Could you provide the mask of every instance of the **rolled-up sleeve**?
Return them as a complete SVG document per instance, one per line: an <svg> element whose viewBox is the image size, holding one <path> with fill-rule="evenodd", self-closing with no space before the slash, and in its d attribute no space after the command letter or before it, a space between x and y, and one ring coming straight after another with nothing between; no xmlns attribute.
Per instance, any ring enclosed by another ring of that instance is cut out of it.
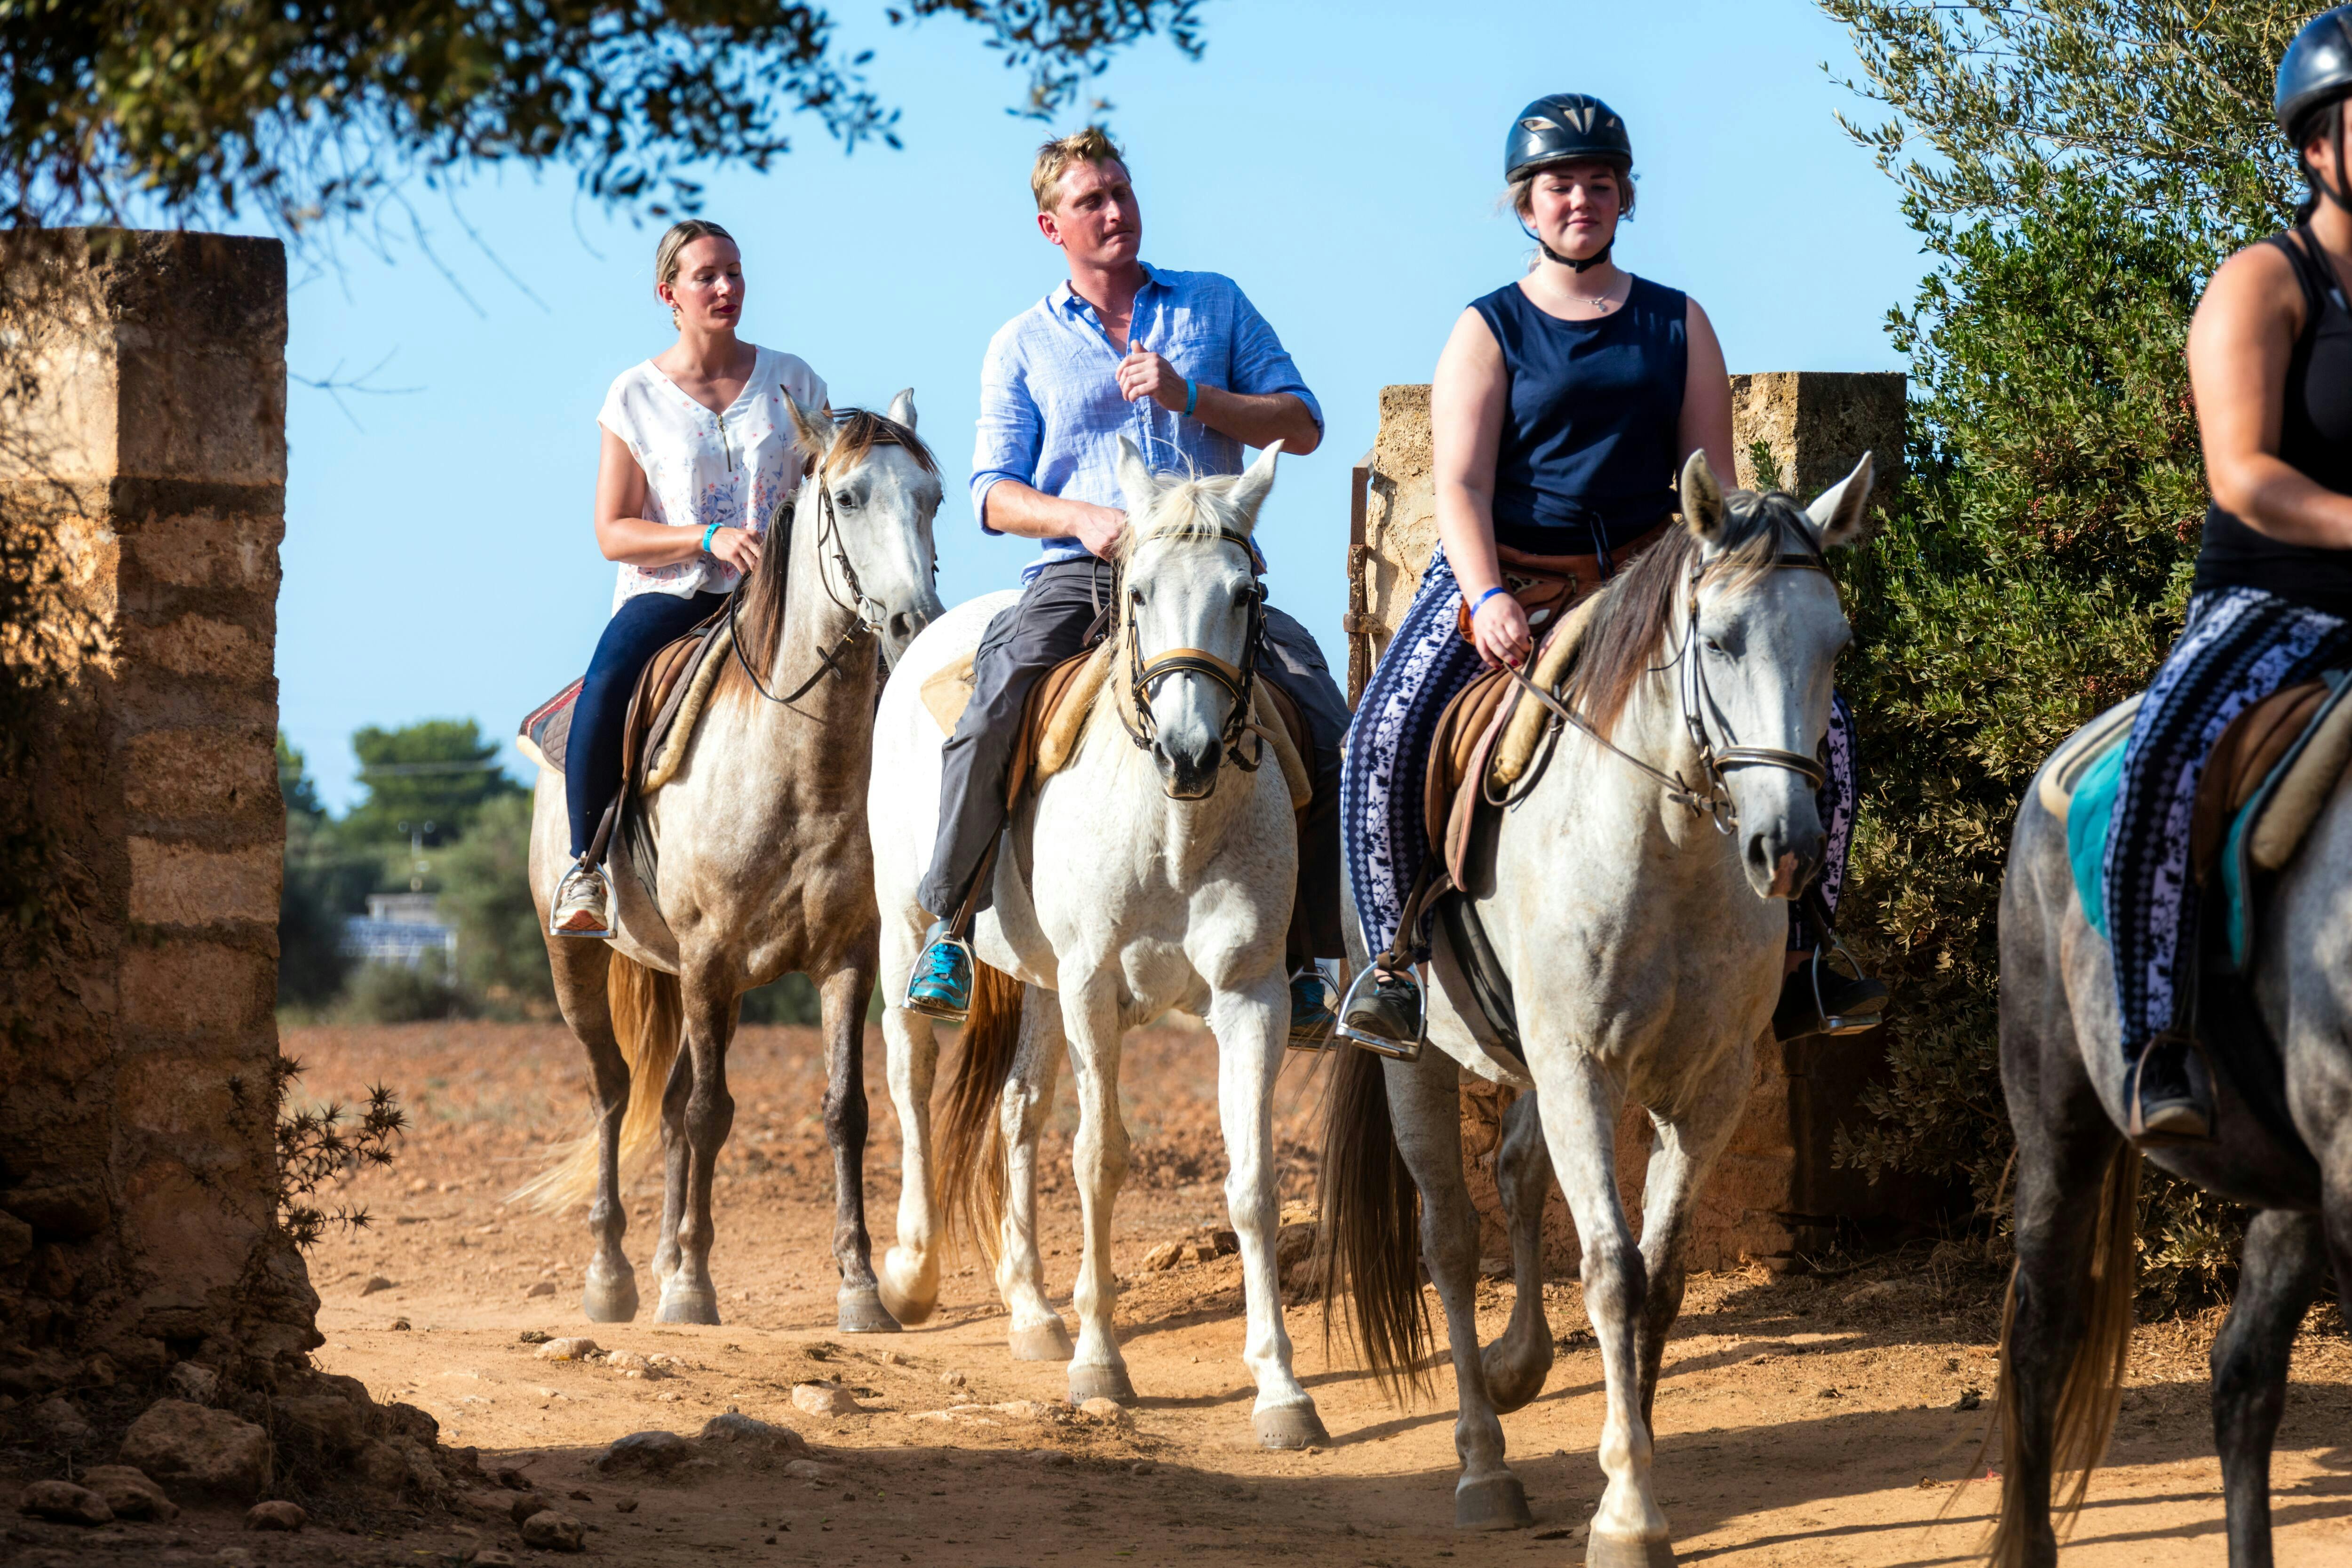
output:
<svg viewBox="0 0 2352 1568"><path fill-rule="evenodd" d="M993 337L983 361L976 443L971 491L975 518L985 533L999 533L986 523L986 497L1000 480L1012 479L1034 486L1042 447L1042 417L1026 384L1024 363L1016 334L1010 326Z"/></svg>
<svg viewBox="0 0 2352 1568"><path fill-rule="evenodd" d="M1305 383L1277 333L1238 288L1234 289L1234 318L1231 343L1232 382L1226 390L1241 395L1264 395L1287 394L1300 398L1321 433L1325 419L1318 403Z"/></svg>

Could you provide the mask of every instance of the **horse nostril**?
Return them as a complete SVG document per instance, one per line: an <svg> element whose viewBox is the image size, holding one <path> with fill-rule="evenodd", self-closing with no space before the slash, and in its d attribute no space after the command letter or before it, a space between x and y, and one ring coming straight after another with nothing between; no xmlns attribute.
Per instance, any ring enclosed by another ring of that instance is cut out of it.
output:
<svg viewBox="0 0 2352 1568"><path fill-rule="evenodd" d="M888 617L887 629L893 637L903 642L910 641L924 629L929 618L915 611L900 611Z"/></svg>

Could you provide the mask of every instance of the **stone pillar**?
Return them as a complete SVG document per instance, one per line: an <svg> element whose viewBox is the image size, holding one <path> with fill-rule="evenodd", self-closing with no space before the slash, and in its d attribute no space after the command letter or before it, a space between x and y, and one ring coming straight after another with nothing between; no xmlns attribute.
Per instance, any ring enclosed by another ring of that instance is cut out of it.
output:
<svg viewBox="0 0 2352 1568"><path fill-rule="evenodd" d="M1840 1222L1907 1222L1930 1215L1937 1194L1916 1184L1887 1183L1874 1188L1831 1164L1835 1125L1858 1117L1860 1089L1885 1067L1874 1035L1831 1043L1811 1041L1759 1049L1745 1115L1699 1198L1691 1261L1700 1268L1731 1267L1748 1258L1778 1268L1828 1245ZM1906 380L1901 373L1841 374L1804 372L1731 376L1737 483L1753 489L1765 478L1806 500L1846 475L1865 449L1878 458L1874 500L1883 508L1901 481ZM1349 689L1352 701L1395 631L1436 545L1427 385L1383 386L1375 446L1356 467L1349 559ZM1465 1100L1465 1162L1482 1219L1481 1254L1497 1259L1508 1253L1493 1170L1498 1117L1509 1092L1474 1083ZM1618 1131L1618 1179L1629 1210L1637 1214L1652 1130L1646 1115L1631 1107ZM1564 1205L1555 1191L1546 1210L1547 1251L1555 1273L1576 1268L1579 1252Z"/></svg>
<svg viewBox="0 0 2352 1568"><path fill-rule="evenodd" d="M11 405L0 496L42 534L59 578L58 613L89 634L31 763L34 819L51 837L46 934L14 977L0 1058L0 1392L152 1373L192 1356L231 1369L314 1346L316 1298L276 1222L276 956L284 811L275 773L274 609L284 513L286 271L277 240L91 228L12 236L4 253L10 338L34 380Z"/></svg>

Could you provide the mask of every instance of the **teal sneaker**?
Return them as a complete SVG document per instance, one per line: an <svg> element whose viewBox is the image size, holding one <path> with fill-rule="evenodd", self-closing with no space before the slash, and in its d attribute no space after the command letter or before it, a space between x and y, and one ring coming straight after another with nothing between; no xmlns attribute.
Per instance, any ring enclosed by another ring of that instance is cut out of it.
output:
<svg viewBox="0 0 2352 1568"><path fill-rule="evenodd" d="M927 944L918 959L908 988L904 1005L909 1010L958 1024L964 1022L971 1005L972 961L967 945L945 932L944 921L935 921L927 933Z"/></svg>
<svg viewBox="0 0 2352 1568"><path fill-rule="evenodd" d="M1297 972L1290 979L1291 1016L1287 1042L1290 1048L1307 1051L1319 1051L1331 1042L1336 1016L1332 1004L1333 988L1319 968L1310 966Z"/></svg>

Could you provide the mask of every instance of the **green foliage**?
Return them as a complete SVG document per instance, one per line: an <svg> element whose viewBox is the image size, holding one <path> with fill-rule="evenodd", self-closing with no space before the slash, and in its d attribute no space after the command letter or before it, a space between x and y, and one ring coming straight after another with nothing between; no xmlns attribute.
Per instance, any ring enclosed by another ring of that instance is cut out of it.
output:
<svg viewBox="0 0 2352 1568"><path fill-rule="evenodd" d="M351 742L368 793L342 819L340 831L346 844L395 846L404 850L412 832L422 832L426 846L442 845L463 836L484 804L499 797L522 795L521 786L506 774L497 760L499 742L483 738L476 720L427 720L389 731L369 725L355 731ZM391 885L406 885L404 873Z"/></svg>
<svg viewBox="0 0 2352 1568"><path fill-rule="evenodd" d="M469 1015L467 1000L443 952L428 950L415 966L388 963L366 963L356 965L332 1014L341 1021L358 1024L398 1024L457 1018Z"/></svg>
<svg viewBox="0 0 2352 1568"><path fill-rule="evenodd" d="M743 994L739 1019L744 1024L816 1026L821 1020L820 998L814 985L804 973L788 973L773 983Z"/></svg>
<svg viewBox="0 0 2352 1568"><path fill-rule="evenodd" d="M527 874L532 798L520 792L494 798L480 809L466 837L435 858L440 885L439 908L458 930L458 979L471 1005L499 1015L553 1016L554 996L543 935Z"/></svg>
<svg viewBox="0 0 2352 1568"><path fill-rule="evenodd" d="M2302 184L2268 117L2271 74L2307 7L2226 0L2200 10L2161 0L1949 5L1912 0L1822 0L1853 31L1882 122L1854 132L1903 188L1906 213L1937 265L1910 309L1889 321L1913 374L1908 474L1895 513L1879 540L1843 567L1858 640L1843 674L1860 720L1865 801L1844 896L1852 942L1895 987L1891 1085L1865 1098L1873 1121L1839 1131L1840 1162L1967 1183L1990 1219L2011 1145L1997 1068L1997 900L2017 802L2042 758L2080 722L2146 684L2178 628L2207 497L2182 354L2188 321L2205 279L2223 257L2284 223ZM2225 1289L2237 1230L2226 1206L2150 1172L2143 1267L2157 1304L2185 1307Z"/></svg>

